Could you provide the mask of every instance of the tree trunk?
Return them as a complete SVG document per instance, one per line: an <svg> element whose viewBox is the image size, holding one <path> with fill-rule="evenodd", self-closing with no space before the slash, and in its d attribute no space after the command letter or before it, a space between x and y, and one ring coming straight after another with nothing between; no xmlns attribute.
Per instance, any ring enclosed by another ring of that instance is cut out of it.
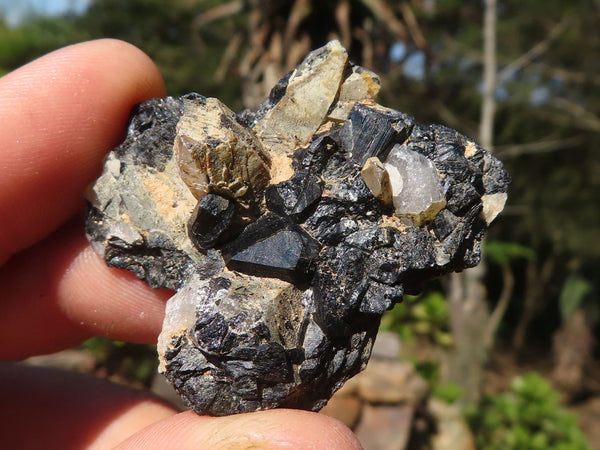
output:
<svg viewBox="0 0 600 450"><path fill-rule="evenodd" d="M586 318L585 310L581 308L574 312L570 318L566 318L560 328L555 334L553 340L553 353L555 366L552 374L552 378L556 385L571 398L575 397L579 394L584 391L584 375L586 367L590 364L593 346L594 342L592 330Z"/></svg>
<svg viewBox="0 0 600 450"><path fill-rule="evenodd" d="M495 106L495 95L497 66L496 61L496 0L485 0L484 38L484 66L483 89L482 107L480 123L479 138L481 145L491 151L493 144L493 137Z"/></svg>
<svg viewBox="0 0 600 450"><path fill-rule="evenodd" d="M501 321L508 307L514 291L515 279L510 264L506 264L502 269L503 286L497 303L488 321L486 329L485 343L487 351L491 351L493 348L495 337Z"/></svg>
<svg viewBox="0 0 600 450"><path fill-rule="evenodd" d="M519 318L513 338L513 347L519 352L523 349L530 324L538 312L543 309L548 299L544 294L544 290L554 275L556 265L558 257L558 253L553 249L551 253L546 258L540 269L538 257L530 259L527 269L527 273L525 291L525 299L523 307L523 312Z"/></svg>
<svg viewBox="0 0 600 450"><path fill-rule="evenodd" d="M483 280L486 270L483 260L479 266L457 274L452 274L449 297L451 320L451 327L454 345L449 358L447 370L448 381L458 384L462 388L464 395L462 401L467 404L477 403L480 397L484 376L484 365L487 359L487 349L490 339L486 334L489 315L486 299L487 295ZM484 63L483 94L479 136L481 145L491 151L493 141L495 101L494 97L496 74L496 0L485 0L484 33Z"/></svg>
<svg viewBox="0 0 600 450"><path fill-rule="evenodd" d="M486 289L481 280L484 269L481 265L464 272L451 275L450 292L449 300L453 341L453 347L449 355L447 371L448 381L456 384L462 388L464 397L460 400L466 405L477 403L479 399L483 382L483 367L487 359L486 342L486 326L489 316L486 300Z"/></svg>

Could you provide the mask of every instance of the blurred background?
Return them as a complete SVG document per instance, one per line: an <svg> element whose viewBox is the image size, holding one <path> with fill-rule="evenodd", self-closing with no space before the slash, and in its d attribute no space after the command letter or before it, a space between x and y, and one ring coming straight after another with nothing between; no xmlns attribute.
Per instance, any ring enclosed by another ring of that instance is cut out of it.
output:
<svg viewBox="0 0 600 450"><path fill-rule="evenodd" d="M379 103L412 114L419 122L444 124L474 138L504 161L513 178L506 209L493 224L485 242L482 266L432 283L420 297L410 297L384 316L374 358L367 371L349 383L328 405L325 412L341 419L355 430L366 448L496 448L501 449L600 448L600 372L599 355L600 227L600 1L596 0L280 0L0 0L0 76L47 52L75 42L102 37L120 38L140 47L157 63L171 96L193 91L219 98L235 111L256 106L280 77L300 62L309 51L337 37L348 50L353 61L382 75ZM155 375L156 361L154 348L94 338L79 348L57 356L33 358L31 364L53 364L95 374L141 388L166 389Z"/></svg>

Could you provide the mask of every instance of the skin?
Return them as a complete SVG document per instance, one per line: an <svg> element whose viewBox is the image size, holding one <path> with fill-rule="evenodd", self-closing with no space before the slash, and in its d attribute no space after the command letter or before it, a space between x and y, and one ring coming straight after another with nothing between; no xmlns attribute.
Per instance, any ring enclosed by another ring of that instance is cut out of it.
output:
<svg viewBox="0 0 600 450"><path fill-rule="evenodd" d="M116 40L99 40L71 46L46 55L0 79L0 309L0 360L14 361L71 347L94 335L141 343L155 343L162 322L165 301L173 292L151 289L127 271L108 268L88 245L83 230L84 190L100 174L104 155L123 139L131 106L146 99L166 95L160 72L145 54L131 45ZM84 375L26 366L13 362L0 362L0 445L9 448L212 448L319 448L342 449L361 448L357 440L344 425L323 415L302 411L276 410L218 418L202 417L190 412L179 413L170 406L144 392L132 390Z"/></svg>

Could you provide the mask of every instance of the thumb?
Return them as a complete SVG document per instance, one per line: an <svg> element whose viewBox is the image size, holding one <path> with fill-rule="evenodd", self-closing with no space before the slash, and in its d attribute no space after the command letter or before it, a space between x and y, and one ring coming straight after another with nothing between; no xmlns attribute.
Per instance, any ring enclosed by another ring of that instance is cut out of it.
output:
<svg viewBox="0 0 600 450"><path fill-rule="evenodd" d="M235 448L286 449L293 448L308 449L312 448L327 449L353 449L362 447L351 431L338 421L332 418L311 412L279 409L221 417L213 417L199 416L190 411L184 412L167 418L148 426L130 437L116 448L120 449L159 448L185 449L190 448L230 449Z"/></svg>

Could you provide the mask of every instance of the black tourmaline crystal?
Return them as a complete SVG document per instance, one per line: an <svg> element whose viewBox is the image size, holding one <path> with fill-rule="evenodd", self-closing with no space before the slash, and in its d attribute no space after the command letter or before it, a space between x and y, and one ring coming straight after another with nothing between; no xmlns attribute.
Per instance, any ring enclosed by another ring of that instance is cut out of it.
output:
<svg viewBox="0 0 600 450"><path fill-rule="evenodd" d="M411 132L413 125L411 118L405 114L397 111L380 109L357 103L350 111L348 118L341 127L340 136L345 149L351 153L352 159L362 166L369 157L377 157L382 161L386 159L393 145L405 142Z"/></svg>
<svg viewBox="0 0 600 450"><path fill-rule="evenodd" d="M158 346L161 370L191 408L202 414L222 415L279 407L319 410L342 384L366 366L383 312L402 300L403 295L415 293L431 278L478 264L483 232L504 206L509 179L499 160L456 131L440 125L419 125L408 115L382 107L373 101L380 85L376 75L350 63L342 46L335 40L312 53L277 84L269 98L255 110L235 114L219 101L196 94L144 102L135 109L125 142L107 156L104 172L90 190L87 234L95 250L112 266L127 268L152 286L178 289L168 303Z"/></svg>
<svg viewBox="0 0 600 450"><path fill-rule="evenodd" d="M322 187L319 179L307 170L298 170L291 179L272 186L268 187L265 193L265 197L267 208L277 214L287 216L297 222L302 222L309 216L311 209L321 197L322 191Z"/></svg>
<svg viewBox="0 0 600 450"><path fill-rule="evenodd" d="M188 226L190 237L196 244L199 247L203 249L209 248L214 246L224 232L230 227L235 210L235 203L221 195L209 193L199 199Z"/></svg>
<svg viewBox="0 0 600 450"><path fill-rule="evenodd" d="M287 218L270 213L266 213L256 221L247 226L239 236L221 249L223 257L229 269L261 277L276 277L285 280L300 283L311 279L314 269L314 262L319 254L320 244L314 239L302 228Z"/></svg>

